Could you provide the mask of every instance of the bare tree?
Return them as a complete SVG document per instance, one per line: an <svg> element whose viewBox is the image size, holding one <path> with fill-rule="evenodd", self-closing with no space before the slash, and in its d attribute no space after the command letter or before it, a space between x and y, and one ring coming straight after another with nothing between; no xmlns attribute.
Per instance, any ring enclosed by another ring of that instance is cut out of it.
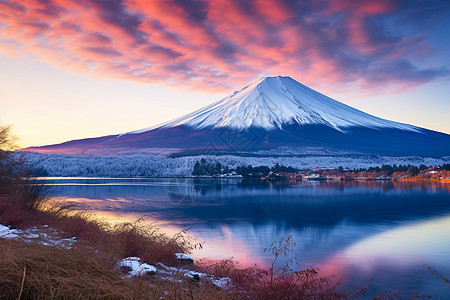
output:
<svg viewBox="0 0 450 300"><path fill-rule="evenodd" d="M15 143L16 139L11 133L11 126L0 126L0 192L6 191L10 185L11 182L15 179L22 164L21 160L16 158L12 154L12 150L16 149L17 147Z"/></svg>
<svg viewBox="0 0 450 300"><path fill-rule="evenodd" d="M13 150L17 148L17 146L15 143L16 139L11 133L11 126L1 126L0 124L0 150L3 151L9 151Z"/></svg>

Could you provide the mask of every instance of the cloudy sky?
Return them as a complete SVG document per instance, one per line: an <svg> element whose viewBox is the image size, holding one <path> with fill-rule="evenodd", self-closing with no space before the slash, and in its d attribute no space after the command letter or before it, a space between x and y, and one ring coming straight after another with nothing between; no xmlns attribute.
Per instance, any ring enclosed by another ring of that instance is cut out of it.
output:
<svg viewBox="0 0 450 300"><path fill-rule="evenodd" d="M316 90L347 104L380 117L450 133L450 2L427 0L349 1L231 0L0 0L0 124L11 124L22 146L42 145L74 139L119 133L147 127L180 116L218 99L263 76L278 75L290 76Z"/></svg>

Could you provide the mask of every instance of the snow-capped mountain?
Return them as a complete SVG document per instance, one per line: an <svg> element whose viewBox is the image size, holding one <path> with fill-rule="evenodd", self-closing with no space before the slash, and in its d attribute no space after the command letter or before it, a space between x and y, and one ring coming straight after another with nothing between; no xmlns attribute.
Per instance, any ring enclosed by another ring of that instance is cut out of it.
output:
<svg viewBox="0 0 450 300"><path fill-rule="evenodd" d="M330 98L313 90L289 77L264 77L240 90L212 104L177 119L157 126L131 132L130 134L141 133L158 128L168 128L182 125L191 127L196 129L229 127L238 130L244 130L253 127L262 128L266 130L281 129L287 125L325 125L341 131L348 127L359 126L374 128L392 128L416 131L415 127L382 119L365 113Z"/></svg>
<svg viewBox="0 0 450 300"><path fill-rule="evenodd" d="M288 77L276 77L265 77L218 101L191 113L174 120L155 126L118 135L72 141L60 144L26 149L28 151L47 153L85 154L114 153L157 151L157 149L171 149L171 152L180 152L185 154L200 153L220 153L232 151L236 154L245 151L257 151L289 146L294 147L321 147L370 153L393 155L450 156L450 135L383 119L370 115L339 102L315 91Z"/></svg>

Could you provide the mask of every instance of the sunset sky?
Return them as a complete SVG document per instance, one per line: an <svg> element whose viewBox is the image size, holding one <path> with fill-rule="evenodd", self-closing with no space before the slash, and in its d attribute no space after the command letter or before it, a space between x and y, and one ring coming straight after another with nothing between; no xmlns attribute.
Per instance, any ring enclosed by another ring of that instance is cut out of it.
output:
<svg viewBox="0 0 450 300"><path fill-rule="evenodd" d="M376 116L450 133L450 1L380 0L376 1L264 0L81 0L75 1L53 0L0 0L0 125L11 124L21 146L44 145L75 139L120 133L144 128L180 116L219 99L263 76L280 75L289 76L306 85L337 100Z"/></svg>

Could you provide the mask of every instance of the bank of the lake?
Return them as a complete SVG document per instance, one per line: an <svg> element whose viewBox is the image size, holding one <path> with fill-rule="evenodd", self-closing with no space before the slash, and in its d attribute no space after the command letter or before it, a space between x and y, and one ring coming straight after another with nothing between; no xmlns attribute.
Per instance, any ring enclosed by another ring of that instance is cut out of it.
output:
<svg viewBox="0 0 450 300"><path fill-rule="evenodd" d="M82 298L97 299L261 299L303 299L312 297L342 299L364 294L365 288L340 292L336 291L336 283L326 277L321 277L313 268L282 274L273 269L251 268L239 269L230 261L206 260L194 262L190 256L180 251L189 251L196 247L187 234L182 231L171 237L153 225L145 225L140 222L112 224L81 211L77 212L66 207L64 203L45 197L46 186L34 181L21 181L8 186L9 192L0 195L0 223L8 226L0 225L0 270L2 275L0 279L0 296L7 299L78 299ZM274 251L284 250L274 247Z"/></svg>
<svg viewBox="0 0 450 300"><path fill-rule="evenodd" d="M312 266L320 268L323 275L334 274L343 281L342 288L361 285L370 280L369 296L400 289L399 294L406 297L416 293L437 297L448 294L448 287L434 277L427 267L442 274L450 274L450 237L447 229L450 225L449 185L435 182L367 181L302 181L294 183L289 181L267 181L244 179L182 178L147 179L143 178L117 179L66 179L61 178L51 180L61 198L74 204L77 209L94 211L98 216L114 221L134 220L141 218L150 223L155 222L169 232L174 232L184 227L189 227L191 232L204 247L193 252L194 258L210 257L218 259L234 257L242 267L254 265L269 266L272 260L271 255L263 251L274 241L287 236L293 236L297 244L295 249L299 260L298 270Z"/></svg>

